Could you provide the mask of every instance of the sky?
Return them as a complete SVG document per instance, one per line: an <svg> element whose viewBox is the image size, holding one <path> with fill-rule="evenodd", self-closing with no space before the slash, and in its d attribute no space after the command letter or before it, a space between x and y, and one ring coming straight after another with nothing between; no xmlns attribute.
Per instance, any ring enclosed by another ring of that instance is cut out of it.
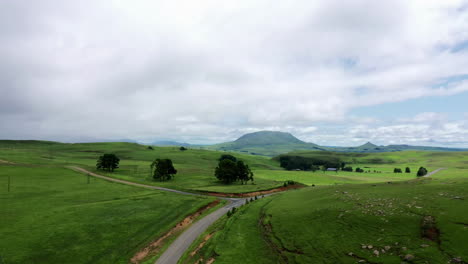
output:
<svg viewBox="0 0 468 264"><path fill-rule="evenodd" d="M226 1L205 0L193 1L168 0L114 1L108 0L58 1L1 0L0 5L0 139L35 139L71 142L108 141L129 139L144 142L159 140L174 140L198 144L207 144L231 141L246 133L262 130L275 130L289 132L303 140L323 145L354 146L370 141L378 145L400 144L458 147L468 147L468 1L412 0L377 1L371 0L282 1L250 0Z"/></svg>

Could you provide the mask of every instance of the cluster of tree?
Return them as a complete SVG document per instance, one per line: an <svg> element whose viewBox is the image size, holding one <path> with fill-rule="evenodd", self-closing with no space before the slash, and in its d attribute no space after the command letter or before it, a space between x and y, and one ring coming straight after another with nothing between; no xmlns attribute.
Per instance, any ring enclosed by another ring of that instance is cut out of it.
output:
<svg viewBox="0 0 468 264"><path fill-rule="evenodd" d="M354 169L350 166L347 166L341 169L344 171L352 172L353 170Z"/></svg>
<svg viewBox="0 0 468 264"><path fill-rule="evenodd" d="M411 173L411 171L409 167L406 167L405 169L405 173Z"/></svg>
<svg viewBox="0 0 468 264"><path fill-rule="evenodd" d="M172 160L168 159L155 159L150 166L152 175L155 180L156 180L164 181L172 179L177 172L173 165Z"/></svg>
<svg viewBox="0 0 468 264"><path fill-rule="evenodd" d="M344 168L346 164L337 159L322 159L314 157L290 156L292 155L280 155L279 158L280 166L288 170L294 170L315 171L321 169L319 168L324 168L325 171L328 168Z"/></svg>
<svg viewBox="0 0 468 264"><path fill-rule="evenodd" d="M179 149L180 151L184 151L188 149L187 148L183 146L182 145Z"/></svg>
<svg viewBox="0 0 468 264"><path fill-rule="evenodd" d="M420 177L425 176L428 172L426 168L422 167L420 167L417 173L417 176Z"/></svg>
<svg viewBox="0 0 468 264"><path fill-rule="evenodd" d="M402 172L401 168L394 168L394 173L402 173Z"/></svg>
<svg viewBox="0 0 468 264"><path fill-rule="evenodd" d="M359 167L358 166L355 170L355 172L363 173L364 171L365 170Z"/></svg>
<svg viewBox="0 0 468 264"><path fill-rule="evenodd" d="M119 163L120 159L114 154L104 154L98 158L96 166L97 169L102 169L107 170L111 172L115 171L113 170L119 167Z"/></svg>
<svg viewBox="0 0 468 264"><path fill-rule="evenodd" d="M237 160L237 158L229 154L225 154L220 157L218 165L215 170L215 174L216 178L226 184L229 184L236 181L240 181L242 185L243 184L249 181L253 181L253 174L250 169L248 165L243 162L244 161Z"/></svg>

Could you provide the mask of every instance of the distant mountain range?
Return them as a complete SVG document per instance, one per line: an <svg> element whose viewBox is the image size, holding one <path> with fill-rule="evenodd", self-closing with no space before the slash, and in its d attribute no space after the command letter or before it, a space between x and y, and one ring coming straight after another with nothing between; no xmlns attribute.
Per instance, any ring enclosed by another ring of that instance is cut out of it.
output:
<svg viewBox="0 0 468 264"><path fill-rule="evenodd" d="M234 151L247 153L257 155L274 156L292 151L303 150L328 151L343 152L360 152L364 153L379 152L390 152L408 150L442 151L468 151L468 149L420 146L399 145L378 146L369 142L360 146L354 147L340 147L320 146L316 144L302 141L295 137L290 133L274 131L260 131L257 132L246 134L234 141L214 145L204 146L203 148L215 150L228 151Z"/></svg>
<svg viewBox="0 0 468 264"><path fill-rule="evenodd" d="M151 144L151 145L160 146L182 146L187 147L192 146L191 144L187 143L183 143L175 141L161 140L163 141L156 141L152 143Z"/></svg>

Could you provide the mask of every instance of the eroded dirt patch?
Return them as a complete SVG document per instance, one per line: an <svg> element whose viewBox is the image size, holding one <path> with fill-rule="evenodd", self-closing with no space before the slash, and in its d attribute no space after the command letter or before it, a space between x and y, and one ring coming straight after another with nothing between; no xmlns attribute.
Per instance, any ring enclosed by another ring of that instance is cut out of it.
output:
<svg viewBox="0 0 468 264"><path fill-rule="evenodd" d="M297 184L293 184L295 185L289 185L285 187L280 187L268 190L259 191L246 193L229 193L209 192L205 192L204 194L215 196L224 197L237 197L241 198L258 196L277 192L280 192L293 189L297 189L305 187L305 185Z"/></svg>
<svg viewBox="0 0 468 264"><path fill-rule="evenodd" d="M140 263L148 257L156 255L164 244L167 239L176 234L187 228L197 218L205 212L211 208L217 206L220 202L220 200L216 200L204 206L199 209L194 213L186 217L167 232L163 235L150 243L149 245L139 251L131 258L130 262L136 264Z"/></svg>
<svg viewBox="0 0 468 264"><path fill-rule="evenodd" d="M436 222L435 217L431 216L424 216L421 221L421 237L437 243L438 244L440 244L440 232L436 225Z"/></svg>
<svg viewBox="0 0 468 264"><path fill-rule="evenodd" d="M210 234L208 234L204 237L202 242L198 245L196 249L191 252L190 255L192 257L197 254L197 253L206 243L213 235L212 233Z"/></svg>

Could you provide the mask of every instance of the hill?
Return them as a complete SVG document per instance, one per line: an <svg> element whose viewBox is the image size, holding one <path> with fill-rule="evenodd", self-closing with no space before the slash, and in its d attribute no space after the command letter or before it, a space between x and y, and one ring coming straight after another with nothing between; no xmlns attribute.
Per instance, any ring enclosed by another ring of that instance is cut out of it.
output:
<svg viewBox="0 0 468 264"><path fill-rule="evenodd" d="M301 150L325 150L317 145L312 143L308 143L300 140L289 133L276 131L260 131L258 132L250 133L242 136L235 141L207 146L205 148L214 150L231 151L235 151L247 153L255 155L273 156L292 151Z"/></svg>
<svg viewBox="0 0 468 264"><path fill-rule="evenodd" d="M234 151L247 153L255 155L274 156L294 151L305 150L322 151L345 152L370 153L403 151L407 150L428 151L442 151L446 152L459 151L468 151L468 149L424 146L398 145L379 146L369 142L357 147L346 147L324 146L320 146L316 144L302 141L289 133L276 131L260 131L258 132L248 133L231 142L222 143L203 147L206 149L228 151Z"/></svg>

